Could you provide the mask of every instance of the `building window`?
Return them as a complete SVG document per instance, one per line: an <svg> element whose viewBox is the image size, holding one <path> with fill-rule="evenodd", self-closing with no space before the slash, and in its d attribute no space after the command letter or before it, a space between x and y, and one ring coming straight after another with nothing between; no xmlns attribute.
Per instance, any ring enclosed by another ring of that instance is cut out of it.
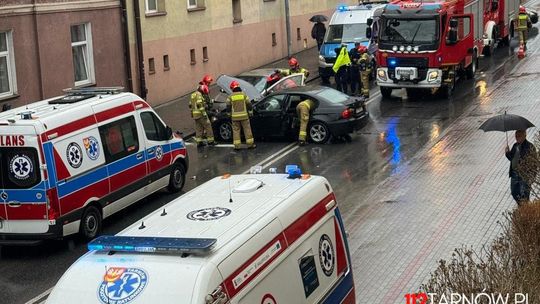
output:
<svg viewBox="0 0 540 304"><path fill-rule="evenodd" d="M157 13L158 11L158 0L146 0L146 13Z"/></svg>
<svg viewBox="0 0 540 304"><path fill-rule="evenodd" d="M8 32L0 32L0 98L14 95L17 92L16 87L16 79L14 59L14 54L12 40L12 32L10 31Z"/></svg>
<svg viewBox="0 0 540 304"><path fill-rule="evenodd" d="M277 45L276 34L274 33L272 33L272 46L276 46Z"/></svg>
<svg viewBox="0 0 540 304"><path fill-rule="evenodd" d="M209 60L208 57L208 50L206 46L204 47L203 48L203 62L207 62Z"/></svg>
<svg viewBox="0 0 540 304"><path fill-rule="evenodd" d="M297 40L301 40L301 29L299 28L297 28Z"/></svg>
<svg viewBox="0 0 540 304"><path fill-rule="evenodd" d="M233 18L233 23L238 23L242 22L241 9L241 4L240 0L232 0Z"/></svg>
<svg viewBox="0 0 540 304"><path fill-rule="evenodd" d="M154 74L155 72L155 62L154 58L149 58L149 74Z"/></svg>
<svg viewBox="0 0 540 304"><path fill-rule="evenodd" d="M75 84L77 86L89 84L93 84L95 82L94 75L94 68L92 44L91 29L90 25L89 23L83 24L71 26L71 39Z"/></svg>
<svg viewBox="0 0 540 304"><path fill-rule="evenodd" d="M188 11L192 11L203 10L205 9L205 0L187 0L187 7Z"/></svg>
<svg viewBox="0 0 540 304"><path fill-rule="evenodd" d="M163 62L164 70L166 71L170 70L169 60L169 56L168 55L164 55L163 58Z"/></svg>
<svg viewBox="0 0 540 304"><path fill-rule="evenodd" d="M196 62L195 49L190 49L190 57L191 63L189 64L193 65L197 63Z"/></svg>

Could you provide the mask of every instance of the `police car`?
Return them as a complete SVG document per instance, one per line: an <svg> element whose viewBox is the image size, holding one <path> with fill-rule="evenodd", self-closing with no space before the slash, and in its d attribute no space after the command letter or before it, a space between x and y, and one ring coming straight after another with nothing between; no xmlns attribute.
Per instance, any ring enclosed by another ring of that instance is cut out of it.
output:
<svg viewBox="0 0 540 304"><path fill-rule="evenodd" d="M359 43L367 47L368 51L372 58L372 71L375 71L376 63L373 54L377 51L377 47L375 37L377 33L377 21L379 16L387 2L382 0L380 1L360 1L359 5L353 6L339 5L330 20L323 44L321 46L319 54L319 74L324 82L328 82L330 77L334 75L332 68L336 60L337 56L335 49L340 47L342 44L346 44L349 51L354 47L355 43ZM373 30L373 35L367 35L367 29L371 26ZM373 25L368 25L368 18L374 21Z"/></svg>
<svg viewBox="0 0 540 304"><path fill-rule="evenodd" d="M47 239L55 239L79 232L89 240L99 234L103 219L148 195L165 187L172 191L180 191L183 186L188 165L187 154L183 139L173 136L171 128L167 127L146 102L134 94L121 92L121 88L90 88L69 91L66 95L41 101L0 113L0 244L29 243Z"/></svg>
<svg viewBox="0 0 540 304"><path fill-rule="evenodd" d="M332 188L325 178L318 176L302 175L298 166L287 166L287 174L224 175L213 179L178 198L132 225L115 236L101 236L88 244L89 251L71 266L58 282L49 297L47 303L204 303L261 303L265 304L288 303L356 303L350 258L343 223Z"/></svg>

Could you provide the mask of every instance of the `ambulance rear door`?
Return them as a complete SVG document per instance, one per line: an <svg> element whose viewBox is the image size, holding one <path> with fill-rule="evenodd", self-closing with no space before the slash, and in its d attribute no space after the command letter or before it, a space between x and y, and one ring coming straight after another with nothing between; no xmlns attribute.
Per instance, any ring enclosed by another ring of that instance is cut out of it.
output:
<svg viewBox="0 0 540 304"><path fill-rule="evenodd" d="M44 233L48 231L46 190L45 181L41 167L43 161L41 156L38 138L34 126L24 126L0 125L0 233Z"/></svg>

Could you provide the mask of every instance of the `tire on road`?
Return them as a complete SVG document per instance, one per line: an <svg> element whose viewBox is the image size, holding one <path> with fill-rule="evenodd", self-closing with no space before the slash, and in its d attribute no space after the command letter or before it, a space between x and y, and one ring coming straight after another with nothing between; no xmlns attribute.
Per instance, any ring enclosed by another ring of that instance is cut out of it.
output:
<svg viewBox="0 0 540 304"><path fill-rule="evenodd" d="M466 73L467 79L474 79L475 77L478 61L477 53L476 48L473 53L473 56L471 64L466 68Z"/></svg>
<svg viewBox="0 0 540 304"><path fill-rule="evenodd" d="M222 141L228 142L232 142L232 124L228 121L221 121L217 127L217 137Z"/></svg>
<svg viewBox="0 0 540 304"><path fill-rule="evenodd" d="M324 144L330 139L331 135L330 131L328 127L324 122L320 121L313 121L308 127L308 139L312 142L318 144Z"/></svg>
<svg viewBox="0 0 540 304"><path fill-rule="evenodd" d="M171 193L176 193L182 190L183 187L185 183L185 178L186 172L185 168L183 164L179 162L173 163L173 167L170 174L169 185L167 186L167 190Z"/></svg>
<svg viewBox="0 0 540 304"><path fill-rule="evenodd" d="M89 240L93 239L101 232L102 224L102 217L101 213L99 209L93 205L89 205L85 210L81 218L80 229L80 233L85 239Z"/></svg>

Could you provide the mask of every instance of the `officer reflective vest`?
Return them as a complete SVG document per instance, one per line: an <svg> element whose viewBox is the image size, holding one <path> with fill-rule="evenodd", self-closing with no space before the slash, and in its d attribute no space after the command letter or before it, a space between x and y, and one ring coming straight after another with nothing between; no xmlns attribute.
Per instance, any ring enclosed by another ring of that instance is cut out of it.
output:
<svg viewBox="0 0 540 304"><path fill-rule="evenodd" d="M191 94L191 99L190 104L189 106L191 110L191 114L194 119L198 119L202 117L206 117L207 114L206 114L204 98L201 92L197 91Z"/></svg>
<svg viewBox="0 0 540 304"><path fill-rule="evenodd" d="M315 105L313 101L309 99L307 99L302 101L297 105L300 106L304 106L309 110L307 111L311 111L314 107Z"/></svg>
<svg viewBox="0 0 540 304"><path fill-rule="evenodd" d="M236 121L245 120L249 119L248 111L251 106L251 104L248 97L245 93L241 92L234 92L228 97L227 102L231 109L231 117L232 121Z"/></svg>
<svg viewBox="0 0 540 304"><path fill-rule="evenodd" d="M518 29L519 31L523 31L527 30L528 20L528 15L523 13L520 13L518 16Z"/></svg>

